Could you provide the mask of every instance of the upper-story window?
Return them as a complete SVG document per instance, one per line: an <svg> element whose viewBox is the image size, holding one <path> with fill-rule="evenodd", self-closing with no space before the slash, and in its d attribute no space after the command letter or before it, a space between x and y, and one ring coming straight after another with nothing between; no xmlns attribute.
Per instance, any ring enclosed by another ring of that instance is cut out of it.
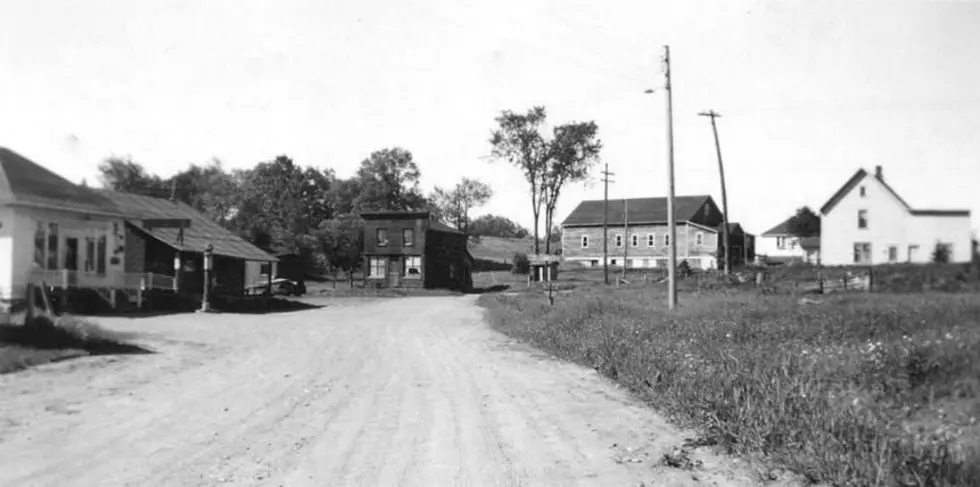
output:
<svg viewBox="0 0 980 487"><path fill-rule="evenodd" d="M410 247L414 246L414 229L406 228L402 230L403 238L403 246Z"/></svg>
<svg viewBox="0 0 980 487"><path fill-rule="evenodd" d="M654 247L655 245L655 233L651 233L647 235L647 246L650 247Z"/></svg>
<svg viewBox="0 0 980 487"><path fill-rule="evenodd" d="M623 235L619 234L618 233L615 237L615 246L618 247L622 247L623 245Z"/></svg>
<svg viewBox="0 0 980 487"><path fill-rule="evenodd" d="M860 185L859 191L860 197L865 197L866 195L866 187L862 185L861 187Z"/></svg>
<svg viewBox="0 0 980 487"><path fill-rule="evenodd" d="M589 238L586 234L581 237L581 246L583 249L589 247Z"/></svg>
<svg viewBox="0 0 980 487"><path fill-rule="evenodd" d="M704 236L703 232L697 232L695 236L695 245L699 246L703 245L703 242Z"/></svg>
<svg viewBox="0 0 980 487"><path fill-rule="evenodd" d="M781 250L786 248L787 244L787 237L783 236L778 236L780 237L776 237L776 242L777 248Z"/></svg>
<svg viewBox="0 0 980 487"><path fill-rule="evenodd" d="M382 247L388 245L388 233L386 228L377 228L376 231L376 238L377 246Z"/></svg>
<svg viewBox="0 0 980 487"><path fill-rule="evenodd" d="M867 210L858 210L858 229L864 229L868 228L868 217Z"/></svg>
<svg viewBox="0 0 980 487"><path fill-rule="evenodd" d="M635 234L631 235L631 246L634 247L638 247L639 245L639 235Z"/></svg>
<svg viewBox="0 0 980 487"><path fill-rule="evenodd" d="M664 237L664 245L665 247L669 247L671 243L670 240L670 236L669 234L665 234Z"/></svg>

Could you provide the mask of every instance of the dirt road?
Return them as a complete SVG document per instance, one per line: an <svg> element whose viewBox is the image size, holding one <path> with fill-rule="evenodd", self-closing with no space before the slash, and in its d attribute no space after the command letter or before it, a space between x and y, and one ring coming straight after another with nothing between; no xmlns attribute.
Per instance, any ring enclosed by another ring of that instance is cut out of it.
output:
<svg viewBox="0 0 980 487"><path fill-rule="evenodd" d="M101 319L105 327L142 333L137 342L158 352L145 355L89 357L0 377L0 486L188 486L197 485L522 486L751 485L750 476L733 470L731 460L703 455L705 470L693 472L658 465L661 455L683 442L684 435L590 370L556 361L513 343L486 327L473 297L399 298L361 303L335 301L320 309L273 315L198 315L134 319Z"/></svg>

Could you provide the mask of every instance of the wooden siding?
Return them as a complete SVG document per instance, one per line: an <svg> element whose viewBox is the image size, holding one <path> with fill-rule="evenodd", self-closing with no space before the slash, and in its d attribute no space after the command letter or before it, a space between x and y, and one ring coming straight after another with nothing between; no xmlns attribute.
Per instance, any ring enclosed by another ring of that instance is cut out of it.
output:
<svg viewBox="0 0 980 487"><path fill-rule="evenodd" d="M608 250L610 258L622 259L623 247L616 247L616 235L624 235L624 245L630 245L628 249L628 258L668 258L668 247L664 246L664 238L668 233L667 225L653 225L651 226L630 226L628 234L639 236L638 247L631 246L630 237L625 236L623 227L609 226L608 231ZM603 254L602 235L603 231L601 227L574 227L564 229L562 237L562 250L564 259L601 259ZM710 256L716 252L719 246L719 237L715 231L704 229L693 225L679 224L677 230L678 258ZM652 233L655 237L654 247L648 246L647 236ZM696 242L696 235L699 231L704 235L700 246ZM582 248L582 236L588 236L588 248Z"/></svg>
<svg viewBox="0 0 980 487"><path fill-rule="evenodd" d="M147 272L145 268L146 264L146 251L147 245L146 238L135 230L127 222L126 226L126 242L124 263L125 273L138 273Z"/></svg>
<svg viewBox="0 0 980 487"><path fill-rule="evenodd" d="M427 245L423 265L425 269L424 284L426 288L444 288L466 290L471 284L472 263L467 256L467 239L466 235L435 231L429 231L427 237Z"/></svg>
<svg viewBox="0 0 980 487"><path fill-rule="evenodd" d="M364 254L369 255L424 255L426 240L427 219L388 219L386 220L366 220L364 227ZM388 246L378 246L377 237L377 231L380 227L388 231ZM403 229L414 229L414 245L406 246L403 240Z"/></svg>

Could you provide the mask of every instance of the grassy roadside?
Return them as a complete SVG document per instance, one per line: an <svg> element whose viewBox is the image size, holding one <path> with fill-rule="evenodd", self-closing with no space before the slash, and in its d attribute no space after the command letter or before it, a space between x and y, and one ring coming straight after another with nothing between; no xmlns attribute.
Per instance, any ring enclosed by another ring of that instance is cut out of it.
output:
<svg viewBox="0 0 980 487"><path fill-rule="evenodd" d="M705 442L719 444L732 454L761 455L814 481L842 485L975 485L980 477L980 316L980 296L961 294L854 294L822 297L817 304L803 304L789 296L761 296L749 292L683 297L680 310L669 312L661 295L645 289L589 287L580 289L549 306L537 295L488 295L480 297L494 328L559 356L591 367L626 386L677 421L701 430Z"/></svg>
<svg viewBox="0 0 980 487"><path fill-rule="evenodd" d="M31 326L0 324L0 374L14 372L34 366L81 356L92 355L149 353L143 348L127 343L130 336L102 328L91 322L72 317L60 317L57 325L37 325Z"/></svg>

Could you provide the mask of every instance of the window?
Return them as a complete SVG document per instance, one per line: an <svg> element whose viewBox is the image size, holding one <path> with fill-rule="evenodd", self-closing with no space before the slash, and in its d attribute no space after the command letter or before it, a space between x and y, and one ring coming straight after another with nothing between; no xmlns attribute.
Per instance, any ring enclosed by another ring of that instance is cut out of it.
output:
<svg viewBox="0 0 980 487"><path fill-rule="evenodd" d="M262 263L264 264L260 264L260 274L264 276L266 276L270 274L271 270L271 265L268 263Z"/></svg>
<svg viewBox="0 0 980 487"><path fill-rule="evenodd" d="M778 249L782 250L786 248L786 246L787 238L783 236L778 236L780 237L776 237L776 244Z"/></svg>
<svg viewBox="0 0 980 487"><path fill-rule="evenodd" d="M619 234L618 233L615 237L615 246L618 247L622 247L623 245L623 235Z"/></svg>
<svg viewBox="0 0 980 487"><path fill-rule="evenodd" d="M599 265L599 261L596 259L592 259L594 260L590 260L590 265L593 266L597 266Z"/></svg>
<svg viewBox="0 0 980 487"><path fill-rule="evenodd" d="M376 238L377 246L381 247L388 245L388 234L386 228L377 228L376 231Z"/></svg>
<svg viewBox="0 0 980 487"><path fill-rule="evenodd" d="M98 275L105 275L106 269L107 237L104 235L100 235L97 242L96 261L96 271Z"/></svg>
<svg viewBox="0 0 980 487"><path fill-rule="evenodd" d="M916 259L919 246L917 245L909 245L908 248L908 262L912 262Z"/></svg>
<svg viewBox="0 0 980 487"><path fill-rule="evenodd" d="M581 248L588 248L589 246L589 239L587 235L583 235L581 238Z"/></svg>
<svg viewBox="0 0 980 487"><path fill-rule="evenodd" d="M871 261L871 244L864 242L858 242L860 243L855 243L853 248L854 252L854 264L869 264Z"/></svg>
<svg viewBox="0 0 980 487"><path fill-rule="evenodd" d="M860 197L865 197L866 195L866 187L864 186L860 186Z"/></svg>
<svg viewBox="0 0 980 487"><path fill-rule="evenodd" d="M404 262L403 277L414 278L420 278L421 274L421 256L406 256Z"/></svg>
<svg viewBox="0 0 980 487"><path fill-rule="evenodd" d="M95 270L96 262L96 242L93 236L86 237L84 270L87 272L91 272Z"/></svg>
<svg viewBox="0 0 980 487"><path fill-rule="evenodd" d="M386 266L386 259L379 257L370 257L369 262L369 278L384 278L385 274Z"/></svg>
<svg viewBox="0 0 980 487"><path fill-rule="evenodd" d="M47 268L50 269L57 269L59 262L59 243L58 224L54 223L48 223Z"/></svg>
<svg viewBox="0 0 980 487"><path fill-rule="evenodd" d="M697 232L695 236L695 245L699 246L703 245L703 236L704 238L703 232Z"/></svg>
<svg viewBox="0 0 980 487"><path fill-rule="evenodd" d="M898 253L898 249L897 246L889 246L888 249L888 261L893 263L897 262L898 256L897 251Z"/></svg>
<svg viewBox="0 0 980 487"><path fill-rule="evenodd" d="M609 265L615 266L617 264L617 260L615 259L611 259Z"/></svg>
<svg viewBox="0 0 980 487"><path fill-rule="evenodd" d="M669 234L665 234L664 237L664 245L665 247L669 247L670 245L670 236Z"/></svg>
<svg viewBox="0 0 980 487"><path fill-rule="evenodd" d="M649 267L649 259L642 259L641 262L641 267Z"/></svg>
<svg viewBox="0 0 980 487"><path fill-rule="evenodd" d="M868 225L867 210L858 210L858 229L867 229Z"/></svg>
<svg viewBox="0 0 980 487"><path fill-rule="evenodd" d="M34 248L34 263L38 266L42 268L44 267L46 262L45 257L46 231L44 223L38 221L35 233Z"/></svg>
<svg viewBox="0 0 980 487"><path fill-rule="evenodd" d="M403 246L410 247L414 246L414 229L408 228L402 230L403 242Z"/></svg>
<svg viewBox="0 0 980 487"><path fill-rule="evenodd" d="M634 247L638 247L639 245L639 235L635 234L631 235L631 246Z"/></svg>
<svg viewBox="0 0 980 487"><path fill-rule="evenodd" d="M647 235L647 246L650 247L654 247L655 245L655 234L651 233Z"/></svg>

